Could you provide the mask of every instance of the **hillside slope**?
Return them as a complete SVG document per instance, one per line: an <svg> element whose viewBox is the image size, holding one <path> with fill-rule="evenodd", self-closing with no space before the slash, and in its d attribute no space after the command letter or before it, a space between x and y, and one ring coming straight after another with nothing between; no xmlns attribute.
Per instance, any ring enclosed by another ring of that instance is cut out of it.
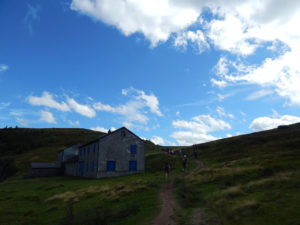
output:
<svg viewBox="0 0 300 225"><path fill-rule="evenodd" d="M198 154L198 158L206 163L206 169L193 173L184 180L177 180L177 194L181 205L185 207L190 218L194 218L192 211L201 208L207 215L207 221L202 224L270 224L274 225L295 224L299 224L300 220L300 194L299 190L300 186L300 123L288 126L282 126L277 129L229 138L208 143L196 145L185 149L187 154L193 155L192 148L197 149ZM190 191L186 195L186 190Z"/></svg>
<svg viewBox="0 0 300 225"><path fill-rule="evenodd" d="M69 146L73 145L77 143L85 143L94 139L100 136L104 135L104 133L85 129L67 128L34 129L30 128L9 128L5 129L0 129L0 157L9 157L15 159L17 168L19 169L19 173L27 172L30 168L30 162L36 161L43 162L52 162L56 161L57 152Z"/></svg>

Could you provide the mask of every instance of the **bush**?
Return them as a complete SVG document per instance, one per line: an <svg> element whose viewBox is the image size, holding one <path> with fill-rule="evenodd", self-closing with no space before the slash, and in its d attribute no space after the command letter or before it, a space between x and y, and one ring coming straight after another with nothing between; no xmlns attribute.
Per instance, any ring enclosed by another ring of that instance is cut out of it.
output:
<svg viewBox="0 0 300 225"><path fill-rule="evenodd" d="M15 164L15 160L12 158L0 158L0 182L1 182L9 177L13 176L18 170Z"/></svg>

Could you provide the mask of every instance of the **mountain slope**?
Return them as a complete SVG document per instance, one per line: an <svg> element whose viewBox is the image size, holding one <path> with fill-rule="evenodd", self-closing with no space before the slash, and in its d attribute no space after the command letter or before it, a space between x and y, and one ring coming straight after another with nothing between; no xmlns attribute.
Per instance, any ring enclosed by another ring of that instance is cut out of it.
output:
<svg viewBox="0 0 300 225"><path fill-rule="evenodd" d="M287 224L298 224L300 220L299 210L300 200L300 123L288 126L282 126L277 129L229 138L208 143L196 145L185 149L187 154L193 155L192 148L197 149L198 154L198 158L206 163L206 169L193 173L184 180L177 180L177 194L181 205L185 207L188 215L192 217L192 209L203 209L207 215L207 224L276 224L280 225ZM186 194L186 190L189 190L189 194Z"/></svg>

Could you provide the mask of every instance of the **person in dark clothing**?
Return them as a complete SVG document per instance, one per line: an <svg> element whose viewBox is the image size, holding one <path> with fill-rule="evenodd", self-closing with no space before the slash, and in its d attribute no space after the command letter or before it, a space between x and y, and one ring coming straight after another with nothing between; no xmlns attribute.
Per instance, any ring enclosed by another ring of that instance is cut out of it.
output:
<svg viewBox="0 0 300 225"><path fill-rule="evenodd" d="M198 157L197 152L194 148L193 150L194 158L197 159Z"/></svg>
<svg viewBox="0 0 300 225"><path fill-rule="evenodd" d="M168 180L170 171L170 164L169 163L165 163L165 169L164 167L165 175L166 180Z"/></svg>
<svg viewBox="0 0 300 225"><path fill-rule="evenodd" d="M187 156L185 154L184 157L182 159L182 163L183 171L187 170L186 169L187 160Z"/></svg>

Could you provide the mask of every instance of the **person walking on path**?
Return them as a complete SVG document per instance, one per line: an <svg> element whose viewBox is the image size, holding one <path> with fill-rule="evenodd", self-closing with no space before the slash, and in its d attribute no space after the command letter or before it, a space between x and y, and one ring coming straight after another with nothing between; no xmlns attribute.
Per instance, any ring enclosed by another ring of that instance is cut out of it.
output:
<svg viewBox="0 0 300 225"><path fill-rule="evenodd" d="M165 163L165 169L164 167L166 181L168 181L170 170L170 164L169 163Z"/></svg>
<svg viewBox="0 0 300 225"><path fill-rule="evenodd" d="M193 150L194 157L197 161L198 157L197 152L194 148Z"/></svg>
<svg viewBox="0 0 300 225"><path fill-rule="evenodd" d="M182 159L182 170L185 171L186 169L187 160L187 156L185 154Z"/></svg>

